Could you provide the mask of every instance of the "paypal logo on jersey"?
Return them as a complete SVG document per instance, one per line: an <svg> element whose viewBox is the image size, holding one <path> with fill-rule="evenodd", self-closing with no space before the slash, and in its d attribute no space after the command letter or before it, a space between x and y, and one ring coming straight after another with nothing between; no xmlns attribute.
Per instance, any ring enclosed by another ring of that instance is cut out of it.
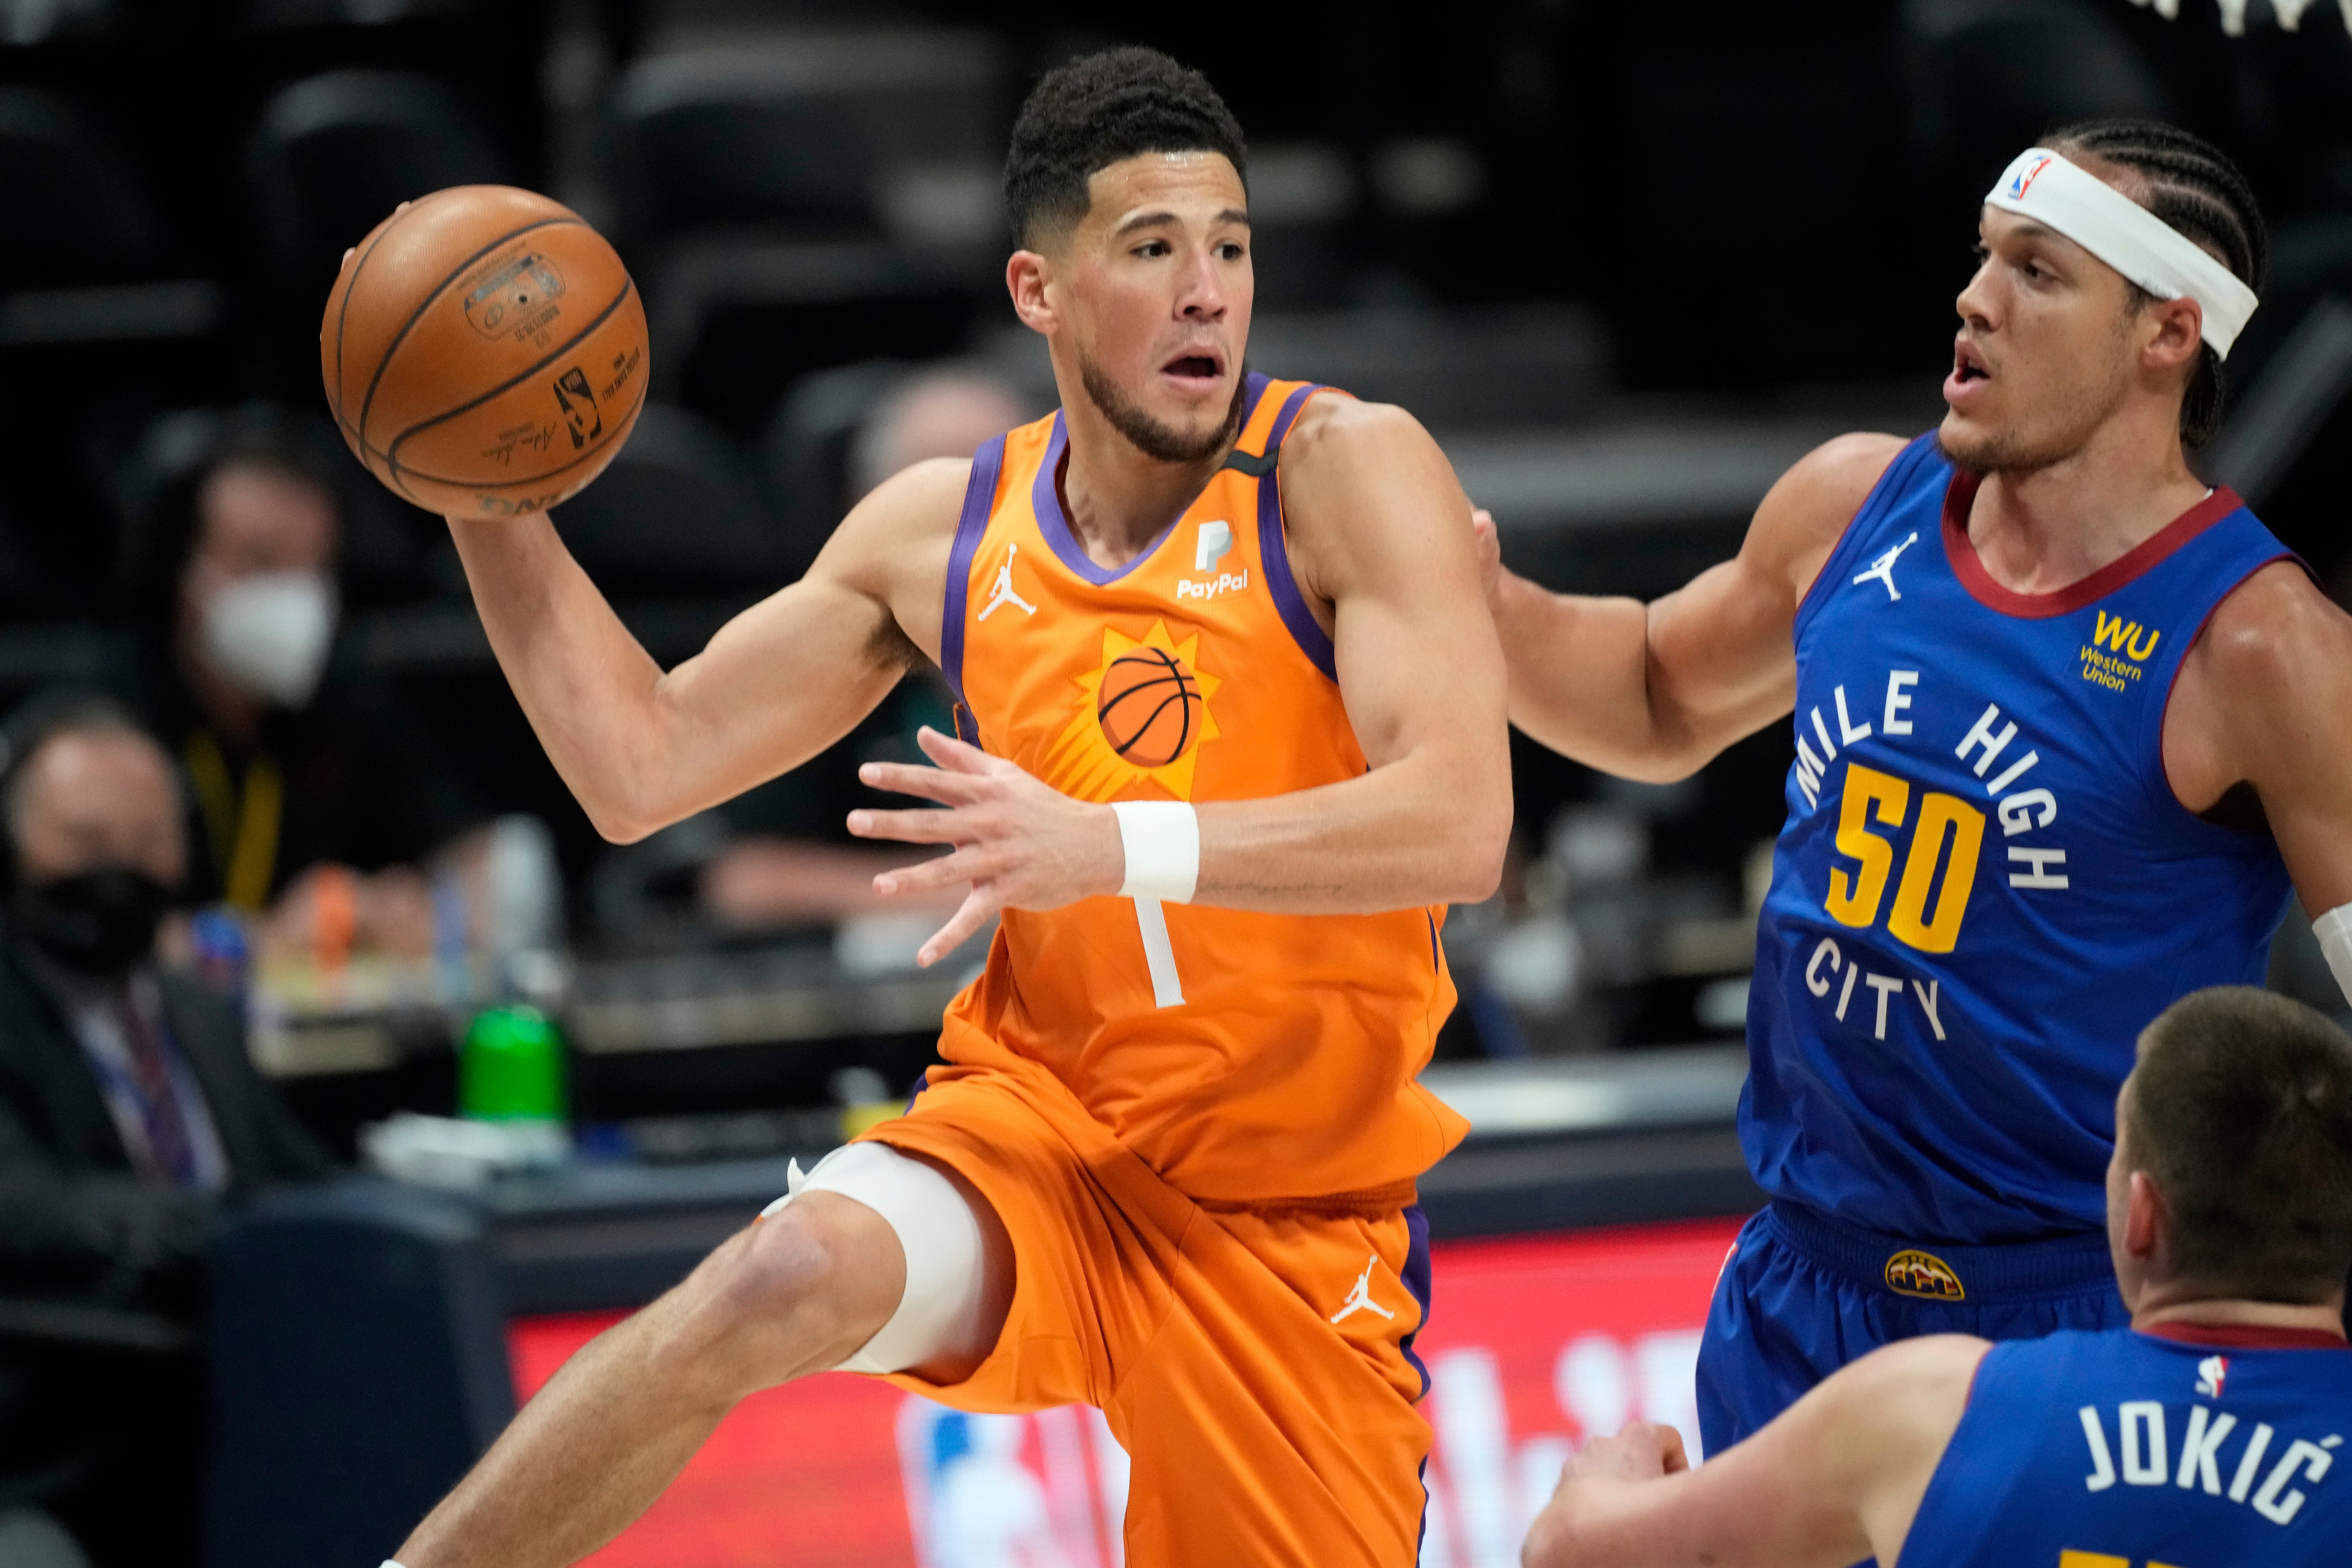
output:
<svg viewBox="0 0 2352 1568"><path fill-rule="evenodd" d="M1199 524L1196 538L1194 572L1213 572L1219 562L1233 549L1234 538L1230 523L1223 521L1210 521Z"/></svg>
<svg viewBox="0 0 2352 1568"><path fill-rule="evenodd" d="M1194 572L1212 573L1234 547L1234 534L1229 521L1211 521L1200 523L1196 533ZM1238 573L1223 573L1205 582L1180 578L1175 585L1175 596L1180 600L1190 598L1213 599L1226 593L1242 591L1249 585L1249 574L1246 568Z"/></svg>

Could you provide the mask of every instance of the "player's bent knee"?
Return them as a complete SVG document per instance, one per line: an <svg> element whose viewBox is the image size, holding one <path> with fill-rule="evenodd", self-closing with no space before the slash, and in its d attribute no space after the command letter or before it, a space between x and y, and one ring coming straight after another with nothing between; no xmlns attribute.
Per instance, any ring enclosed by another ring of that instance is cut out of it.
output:
<svg viewBox="0 0 2352 1568"><path fill-rule="evenodd" d="M775 1219L820 1203L825 1215L856 1226L863 1238L851 1246L889 1254L897 1263L886 1313L836 1365L845 1370L874 1373L951 1365L969 1369L992 1346L1010 1296L1009 1244L984 1198L942 1168L877 1142L862 1142L836 1150L803 1179L795 1172L793 1190L767 1211Z"/></svg>
<svg viewBox="0 0 2352 1568"><path fill-rule="evenodd" d="M841 1365L889 1321L904 1290L904 1255L887 1224L867 1207L827 1193L786 1212L765 1216L724 1256L712 1258L708 1309L709 1331L725 1344L724 1359L740 1366L743 1381L754 1387Z"/></svg>

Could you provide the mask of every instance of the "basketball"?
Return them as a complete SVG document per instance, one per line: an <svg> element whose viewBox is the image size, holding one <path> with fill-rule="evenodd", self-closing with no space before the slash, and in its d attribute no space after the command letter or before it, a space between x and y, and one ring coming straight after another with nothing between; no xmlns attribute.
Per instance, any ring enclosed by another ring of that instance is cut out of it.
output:
<svg viewBox="0 0 2352 1568"><path fill-rule="evenodd" d="M404 500L444 515L488 519L545 511L580 491L611 461L635 423L647 384L647 327L641 300L616 252L576 214L550 198L511 186L471 185L438 190L384 219L347 257L327 303L319 343L326 396L343 437L366 468Z"/></svg>
<svg viewBox="0 0 2352 1568"><path fill-rule="evenodd" d="M1132 764L1145 769L1167 766L1181 757L1193 738L1201 696L1197 683L1171 653L1159 647L1142 647L1113 659L1105 674L1097 694L1097 719L1103 731L1117 753Z"/></svg>

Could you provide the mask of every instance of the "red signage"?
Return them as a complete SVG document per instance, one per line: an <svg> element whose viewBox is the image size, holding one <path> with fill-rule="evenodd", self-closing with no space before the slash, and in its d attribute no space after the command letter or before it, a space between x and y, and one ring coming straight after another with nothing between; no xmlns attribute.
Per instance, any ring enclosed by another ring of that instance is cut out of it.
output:
<svg viewBox="0 0 2352 1568"><path fill-rule="evenodd" d="M1122 1568L1118 1532L1126 1493L1127 1459L1095 1411L1071 1407L1024 1416L968 1416L863 1377L824 1375L756 1395L738 1406L654 1509L590 1563L604 1568ZM1434 1433L1423 1568L1516 1568L1525 1527L1550 1493L1564 1458L1580 1436L1643 1418L1675 1424L1697 1453L1691 1379L1701 1324L1738 1222L1725 1220L1437 1246L1433 1318L1416 1342L1433 1380L1425 1409ZM519 1392L526 1397L615 1314L584 1314L518 1320L509 1339Z"/></svg>

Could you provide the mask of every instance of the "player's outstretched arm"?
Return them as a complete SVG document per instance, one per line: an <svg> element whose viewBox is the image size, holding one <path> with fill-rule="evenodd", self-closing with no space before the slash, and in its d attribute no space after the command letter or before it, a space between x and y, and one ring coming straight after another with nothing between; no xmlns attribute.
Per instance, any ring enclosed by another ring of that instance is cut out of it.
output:
<svg viewBox="0 0 2352 1568"><path fill-rule="evenodd" d="M919 654L934 658L950 548L970 467L962 460L921 463L887 482L853 510L804 577L734 618L699 653L666 674L629 633L544 517L496 521L449 519L478 612L502 668L551 759L601 834L616 842L630 842L809 760L848 731L884 698Z"/></svg>
<svg viewBox="0 0 2352 1568"><path fill-rule="evenodd" d="M1360 913L1486 898L1496 884L1512 816L1501 660L1480 591L1466 500L1436 444L1402 411L1333 398L1312 401L1284 445L1278 472L1301 586L1331 615L1339 685L1370 771L1342 783L1262 800L1202 804L1193 903L1281 913ZM971 889L965 906L918 956L932 963L1004 908L1045 909L1120 890L1126 872L1121 836L1111 808L1066 798L1011 763L929 731L920 742L938 767L867 763L860 775L870 786L923 796L950 809L853 812L849 828L859 836L957 846L954 853L876 879L882 893Z"/></svg>
<svg viewBox="0 0 2352 1568"><path fill-rule="evenodd" d="M1530 1530L1521 1557L1528 1568L1840 1568L1867 1558L1895 1565L1938 1462L1959 1422L1986 1342L1963 1336L1935 1336L1890 1345L1841 1370L1757 1435L1694 1470L1685 1463L1681 1437L1673 1428L1640 1424L1620 1436L1590 1441L1568 1465L1555 1496Z"/></svg>
<svg viewBox="0 0 2352 1568"><path fill-rule="evenodd" d="M1796 679L1790 629L1798 605L1855 512L1904 443L1888 436L1853 435L1826 443L1789 469L1759 505L1739 554L1654 602L1554 594L1503 568L1493 521L1480 512L1477 528L1488 599L1508 664L1510 720L1532 738L1587 765L1622 776L1662 783L1685 777L1731 743L1791 710Z"/></svg>

